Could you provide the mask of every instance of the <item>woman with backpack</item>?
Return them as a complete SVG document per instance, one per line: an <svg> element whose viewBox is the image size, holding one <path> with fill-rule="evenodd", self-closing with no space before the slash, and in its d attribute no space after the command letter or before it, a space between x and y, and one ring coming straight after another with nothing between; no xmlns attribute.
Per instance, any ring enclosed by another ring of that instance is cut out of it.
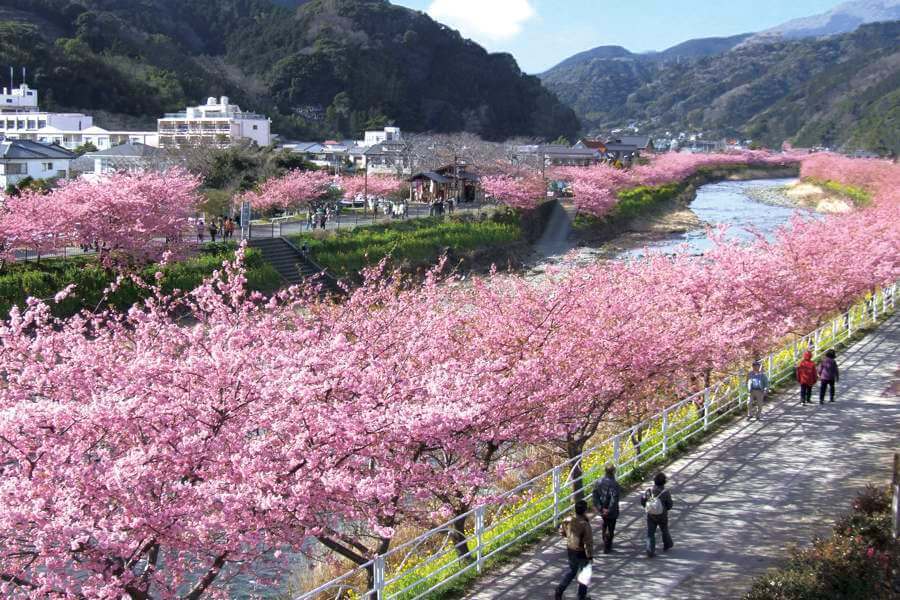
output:
<svg viewBox="0 0 900 600"><path fill-rule="evenodd" d="M670 492L664 489L668 478L661 472L654 477L654 487L646 491L641 498L641 503L645 510L647 517L647 556L651 558L655 556L656 546L656 531L658 527L662 533L664 551L671 549L674 545L669 529L668 513L673 508L673 502Z"/></svg>
<svg viewBox="0 0 900 600"><path fill-rule="evenodd" d="M817 381L817 369L815 364L812 360L812 353L808 351L803 354L803 360L796 366L796 378L800 386L801 404L811 404L812 390Z"/></svg>
<svg viewBox="0 0 900 600"><path fill-rule="evenodd" d="M817 371L820 381L820 405L824 403L827 388L830 388L830 402L835 402L835 385L839 380L839 369L836 360L836 352L832 349L826 352L825 356L819 365Z"/></svg>

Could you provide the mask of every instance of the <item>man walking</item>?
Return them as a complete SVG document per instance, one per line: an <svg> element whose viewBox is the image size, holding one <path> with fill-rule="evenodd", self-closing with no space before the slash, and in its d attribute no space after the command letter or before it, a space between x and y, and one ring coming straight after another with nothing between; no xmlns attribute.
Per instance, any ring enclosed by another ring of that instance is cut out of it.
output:
<svg viewBox="0 0 900 600"><path fill-rule="evenodd" d="M664 551L671 549L674 545L670 532L668 514L674 505L670 492L664 489L668 478L661 472L655 476L653 488L647 490L641 498L641 503L645 508L647 516L647 556L651 558L655 556L656 550L656 531L658 527L662 534Z"/></svg>
<svg viewBox="0 0 900 600"><path fill-rule="evenodd" d="M817 371L815 363L812 360L812 353L808 351L803 354L803 360L796 366L796 377L800 386L801 404L811 404L812 389L817 380Z"/></svg>
<svg viewBox="0 0 900 600"><path fill-rule="evenodd" d="M838 365L836 361L836 355L835 350L831 349L826 352L825 356L818 366L818 373L820 380L820 404L824 404L826 389L830 388L830 402L835 402L835 385L839 380L839 372Z"/></svg>
<svg viewBox="0 0 900 600"><path fill-rule="evenodd" d="M587 511L587 502L579 500L575 505L575 516L562 524L560 531L567 540L568 570L555 591L555 600L561 600L565 591L572 581L576 579L581 571L593 561L593 535L591 525L586 515ZM587 585L579 581L578 588L578 600L587 600Z"/></svg>
<svg viewBox="0 0 900 600"><path fill-rule="evenodd" d="M753 363L751 372L748 377L747 385L749 393L748 408L748 420L755 416L758 421L761 416L762 407L769 384L768 376L761 370L761 362L757 360Z"/></svg>
<svg viewBox="0 0 900 600"><path fill-rule="evenodd" d="M616 468L612 465L606 465L605 476L596 483L593 490L593 502L602 519L602 535L604 544L603 553L608 554L612 551L613 541L617 520L619 513L620 486L615 477Z"/></svg>

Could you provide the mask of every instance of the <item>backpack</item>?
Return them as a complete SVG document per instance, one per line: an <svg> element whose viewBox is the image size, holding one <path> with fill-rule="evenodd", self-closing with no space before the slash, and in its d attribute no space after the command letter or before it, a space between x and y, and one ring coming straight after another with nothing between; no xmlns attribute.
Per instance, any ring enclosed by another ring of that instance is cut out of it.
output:
<svg viewBox="0 0 900 600"><path fill-rule="evenodd" d="M819 374L820 378L824 381L833 381L835 378L835 363L833 359L827 358L821 362L819 369Z"/></svg>
<svg viewBox="0 0 900 600"><path fill-rule="evenodd" d="M661 499L662 492L657 496L653 496L652 489L647 491L647 500L645 504L645 508L646 514L656 516L661 515L665 512L665 508Z"/></svg>

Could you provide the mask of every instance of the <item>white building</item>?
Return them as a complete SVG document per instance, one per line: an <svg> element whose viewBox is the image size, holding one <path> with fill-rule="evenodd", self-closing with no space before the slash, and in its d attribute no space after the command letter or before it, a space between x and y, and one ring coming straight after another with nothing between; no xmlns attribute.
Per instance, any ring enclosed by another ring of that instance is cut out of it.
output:
<svg viewBox="0 0 900 600"><path fill-rule="evenodd" d="M0 97L0 112L11 111L23 111L34 112L38 111L38 95L36 90L30 89L27 85L23 83L18 88L12 89L3 88Z"/></svg>
<svg viewBox="0 0 900 600"><path fill-rule="evenodd" d="M361 145L367 148L386 142L398 142L402 141L402 134L400 128L396 127L386 127L382 130L370 131L366 131L364 135L364 141L359 145Z"/></svg>
<svg viewBox="0 0 900 600"><path fill-rule="evenodd" d="M98 179L103 176L112 173L143 171L163 171L175 164L166 150L136 142L126 142L108 149L86 153L72 162L70 168L71 174L75 177L79 176L91 179Z"/></svg>
<svg viewBox="0 0 900 600"><path fill-rule="evenodd" d="M224 96L218 99L210 97L205 105L187 108L185 112L167 114L157 121L160 147L177 147L206 144L220 146L225 146L242 139L249 139L261 146L267 146L272 143L271 120L262 115L243 112L240 107L229 103L229 98Z"/></svg>
<svg viewBox="0 0 900 600"><path fill-rule="evenodd" d="M72 153L60 147L27 140L8 140L0 142L0 190L5 189L9 184L18 185L23 178L30 177L34 179L51 179L64 178L69 176L71 162L76 157Z"/></svg>
<svg viewBox="0 0 900 600"><path fill-rule="evenodd" d="M33 141L49 144L56 144L71 150L89 142L100 150L105 150L119 144L129 142L138 142L153 146L159 146L157 131L110 131L93 125L93 118L89 115L78 113L58 113L41 111L38 102L38 92L30 88L26 84L22 84L16 89L10 90L3 88L0 97L0 139Z"/></svg>
<svg viewBox="0 0 900 600"><path fill-rule="evenodd" d="M68 149L74 149L86 143L90 143L99 150L107 150L122 144L131 143L138 143L154 147L159 147L159 137L157 131L111 131L95 126L79 131L67 131L52 127L47 127L39 130L33 138L28 138L44 143L57 144Z"/></svg>

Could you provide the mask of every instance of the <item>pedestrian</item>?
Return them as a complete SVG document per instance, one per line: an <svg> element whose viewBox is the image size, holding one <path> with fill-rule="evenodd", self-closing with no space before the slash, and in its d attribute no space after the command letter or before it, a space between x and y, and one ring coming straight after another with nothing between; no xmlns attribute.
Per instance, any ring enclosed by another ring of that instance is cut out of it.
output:
<svg viewBox="0 0 900 600"><path fill-rule="evenodd" d="M748 377L747 385L749 393L748 408L748 414L747 418L751 419L755 412L756 420L760 419L763 404L769 384L768 376L761 370L761 361L758 360L753 363L751 372Z"/></svg>
<svg viewBox="0 0 900 600"><path fill-rule="evenodd" d="M674 505L670 492L664 488L668 480L664 473L660 472L654 478L654 486L646 491L641 498L641 503L644 507L647 517L647 545L646 552L648 557L654 557L656 552L656 531L658 527L661 532L663 540L663 550L668 552L674 545L670 532L668 514Z"/></svg>
<svg viewBox="0 0 900 600"><path fill-rule="evenodd" d="M796 366L796 377L800 387L801 404L810 404L811 400L813 387L817 381L817 369L815 364L812 360L812 352L806 351L803 356L803 360Z"/></svg>
<svg viewBox="0 0 900 600"><path fill-rule="evenodd" d="M216 238L218 231L218 227L215 221L215 219L211 219L208 226L208 230L210 234L211 240L214 244L216 242Z"/></svg>
<svg viewBox="0 0 900 600"><path fill-rule="evenodd" d="M565 591L574 579L579 578L578 587L578 600L586 600L588 587L584 581L582 571L593 562L593 534L590 522L587 516L587 502L580 500L575 503L575 516L564 521L560 528L560 533L567 541L568 570L557 587L555 593L555 600L561 600Z"/></svg>
<svg viewBox="0 0 900 600"><path fill-rule="evenodd" d="M820 380L820 404L824 404L826 389L830 389L830 402L835 402L835 385L839 380L839 370L835 351L831 349L826 352L825 356L818 366L817 372Z"/></svg>
<svg viewBox="0 0 900 600"><path fill-rule="evenodd" d="M612 551L613 541L619 510L619 503L621 488L615 477L616 469L612 464L606 466L604 476L595 485L593 491L593 502L602 519L602 536L604 544L603 553L608 554Z"/></svg>
<svg viewBox="0 0 900 600"><path fill-rule="evenodd" d="M195 225L197 238L200 245L204 242L205 225L202 218L198 218Z"/></svg>
<svg viewBox="0 0 900 600"><path fill-rule="evenodd" d="M314 214L312 208L308 208L307 211L307 230L312 230L314 225Z"/></svg>
<svg viewBox="0 0 900 600"><path fill-rule="evenodd" d="M227 218L224 225L225 239L232 239L235 231L235 223L231 218Z"/></svg>

